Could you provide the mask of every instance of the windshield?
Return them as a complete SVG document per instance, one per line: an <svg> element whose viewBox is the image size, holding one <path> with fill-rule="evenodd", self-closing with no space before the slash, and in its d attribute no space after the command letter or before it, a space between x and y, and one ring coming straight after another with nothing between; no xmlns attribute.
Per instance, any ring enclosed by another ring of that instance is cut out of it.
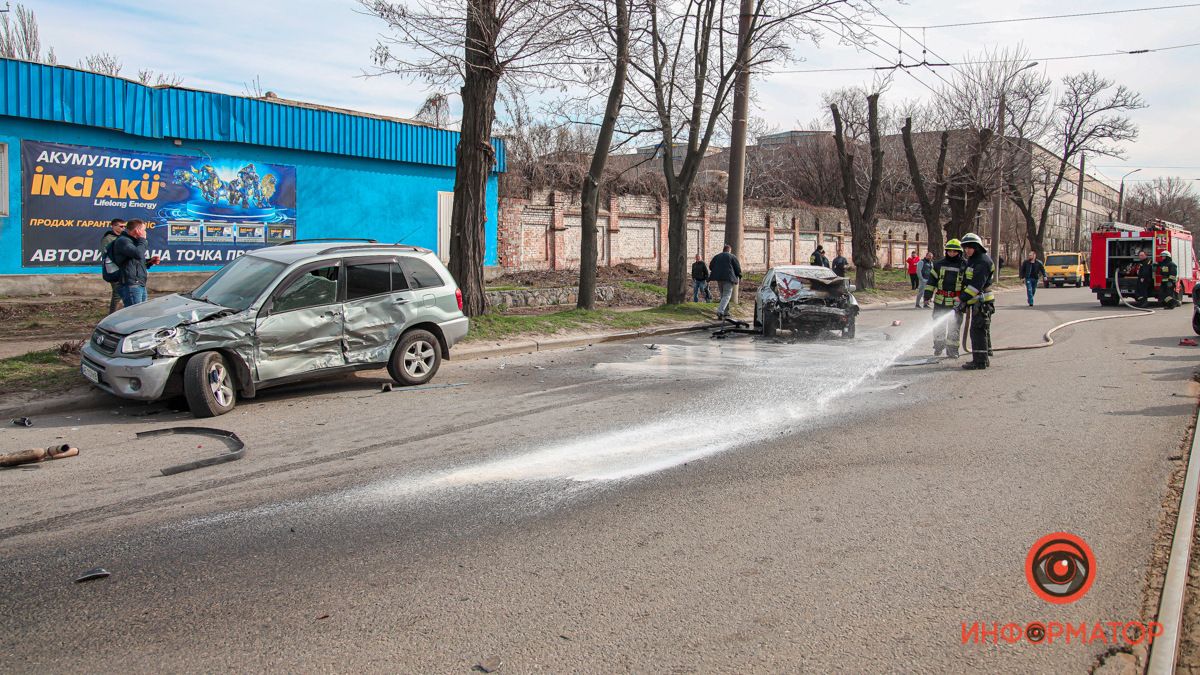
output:
<svg viewBox="0 0 1200 675"><path fill-rule="evenodd" d="M1050 255L1046 261L1046 265L1057 266L1069 266L1078 264L1078 256L1074 255Z"/></svg>
<svg viewBox="0 0 1200 675"><path fill-rule="evenodd" d="M248 308L286 267L283 263L247 255L239 258L223 267L190 294L192 298L240 311Z"/></svg>

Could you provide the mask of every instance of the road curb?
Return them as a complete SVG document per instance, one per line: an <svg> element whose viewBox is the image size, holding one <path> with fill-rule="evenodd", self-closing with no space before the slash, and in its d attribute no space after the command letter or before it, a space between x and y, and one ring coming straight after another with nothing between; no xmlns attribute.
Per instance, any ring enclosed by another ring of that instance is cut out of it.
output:
<svg viewBox="0 0 1200 675"><path fill-rule="evenodd" d="M1198 451L1199 429L1194 427L1192 441L1181 498L1179 514L1174 533L1157 619L1164 632L1151 643L1147 675L1168 675L1174 673L1180 645L1184 603L1189 571L1191 551L1196 517L1198 490L1200 479L1200 460ZM1195 422L1200 426L1200 411Z"/></svg>
<svg viewBox="0 0 1200 675"><path fill-rule="evenodd" d="M73 411L90 410L100 408L117 400L115 397L99 390L94 389L86 391L62 396L50 397L42 400L5 408L0 408L0 420L7 422L7 418L27 417Z"/></svg>

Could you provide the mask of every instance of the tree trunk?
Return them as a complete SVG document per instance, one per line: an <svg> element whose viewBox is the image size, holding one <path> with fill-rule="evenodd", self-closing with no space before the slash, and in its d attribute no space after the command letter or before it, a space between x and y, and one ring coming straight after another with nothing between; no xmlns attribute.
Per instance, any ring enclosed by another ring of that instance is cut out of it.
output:
<svg viewBox="0 0 1200 675"><path fill-rule="evenodd" d="M681 304L687 302L687 278L685 271L687 267L686 228L689 207L690 185L679 187L676 194L669 195L667 304Z"/></svg>
<svg viewBox="0 0 1200 675"><path fill-rule="evenodd" d="M936 165L934 180L934 191L931 196L927 191L912 137L911 117L906 119L902 132L902 139L911 181L920 206L922 216L927 228L927 250L939 252L944 248L943 230L941 220L941 213L947 187L944 173L948 145L949 131L943 131L940 138L939 156Z"/></svg>
<svg viewBox="0 0 1200 675"><path fill-rule="evenodd" d="M580 275L577 302L577 309L595 309L595 298L598 257L598 235L599 183L602 178L622 103L629 58L629 0L616 0L616 29L617 51L613 77L600 130L588 175L584 182L581 198L581 246Z"/></svg>
<svg viewBox="0 0 1200 675"><path fill-rule="evenodd" d="M866 197L861 203L854 167L854 155L848 152L841 115L836 105L830 105L834 123L835 131L834 135L842 182L842 193L851 230L853 249L852 257L856 270L856 285L862 290L874 289L874 269L878 263L875 237L877 225L875 214L882 174L883 151L878 128L878 94L873 94L868 97L868 127L871 156L871 169Z"/></svg>
<svg viewBox="0 0 1200 675"><path fill-rule="evenodd" d="M485 233L487 180L495 160L495 153L490 141L495 115L495 102L499 77L492 41L497 33L496 0L469 0L465 49L467 66L461 91L463 111L459 144L456 151L456 169L450 239L449 270L463 293L463 311L468 316L478 316L487 310L483 271L486 243Z"/></svg>
<svg viewBox="0 0 1200 675"><path fill-rule="evenodd" d="M750 35L754 9L754 0L741 0L736 70L737 74L734 82L731 143L729 150L729 166L724 243L730 246L734 255L740 255L744 229L743 220L743 206L750 78L749 60L750 56ZM735 286L732 302L738 302L738 290Z"/></svg>

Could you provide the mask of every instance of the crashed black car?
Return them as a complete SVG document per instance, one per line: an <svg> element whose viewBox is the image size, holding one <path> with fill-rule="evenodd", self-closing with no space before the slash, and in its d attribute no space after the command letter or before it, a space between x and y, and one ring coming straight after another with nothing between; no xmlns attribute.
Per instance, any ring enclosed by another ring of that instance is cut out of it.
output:
<svg viewBox="0 0 1200 675"><path fill-rule="evenodd" d="M823 331L836 331L846 338L854 337L859 305L853 294L854 286L825 267L806 265L773 267L765 275L756 295L754 321L756 328L761 328L764 336L773 337L781 329L814 336Z"/></svg>

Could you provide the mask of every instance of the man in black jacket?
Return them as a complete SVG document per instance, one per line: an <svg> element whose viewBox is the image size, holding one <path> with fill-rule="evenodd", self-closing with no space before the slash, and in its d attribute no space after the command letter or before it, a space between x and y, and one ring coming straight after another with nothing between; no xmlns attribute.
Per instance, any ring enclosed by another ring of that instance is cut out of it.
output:
<svg viewBox="0 0 1200 675"><path fill-rule="evenodd" d="M836 257L832 260L831 267L832 271L839 277L845 277L849 261L844 256L839 247Z"/></svg>
<svg viewBox="0 0 1200 675"><path fill-rule="evenodd" d="M817 246L814 252L810 256L810 265L825 267L830 268L830 262L825 253L822 246Z"/></svg>
<svg viewBox="0 0 1200 675"><path fill-rule="evenodd" d="M1026 260L1022 262L1019 271L1020 278L1024 280L1027 291L1027 301L1029 306L1033 306L1034 302L1034 297L1038 283L1047 276L1045 268L1042 262L1037 259L1037 255L1035 251L1030 251Z"/></svg>
<svg viewBox="0 0 1200 675"><path fill-rule="evenodd" d="M148 268L158 263L160 259L156 256L147 259L148 248L145 222L140 220L132 220L127 223L125 230L112 244L112 258L120 269L119 289L125 308L146 301L147 297L146 287L148 279Z"/></svg>
<svg viewBox="0 0 1200 675"><path fill-rule="evenodd" d="M110 223L110 229L104 232L101 239L101 245L102 253L107 252L111 244L124 232L126 225L126 221L115 217ZM111 292L108 313L110 314L116 311L118 303L121 302L120 286L119 282L110 282Z"/></svg>
<svg viewBox="0 0 1200 675"><path fill-rule="evenodd" d="M1139 307L1145 307L1149 296L1154 291L1155 267L1147 251L1141 249L1137 255L1137 259L1135 263L1137 282L1135 293L1135 305Z"/></svg>
<svg viewBox="0 0 1200 675"><path fill-rule="evenodd" d="M706 302L711 302L711 294L708 286L709 270L698 253L695 257L691 270L691 274L693 281L693 302L699 302L699 295L702 290Z"/></svg>
<svg viewBox="0 0 1200 675"><path fill-rule="evenodd" d="M722 253L717 254L709 263L709 279L718 282L720 291L720 301L717 311L718 318L728 318L728 307L734 289L740 281L742 274L739 260L732 254L730 245L725 245Z"/></svg>

